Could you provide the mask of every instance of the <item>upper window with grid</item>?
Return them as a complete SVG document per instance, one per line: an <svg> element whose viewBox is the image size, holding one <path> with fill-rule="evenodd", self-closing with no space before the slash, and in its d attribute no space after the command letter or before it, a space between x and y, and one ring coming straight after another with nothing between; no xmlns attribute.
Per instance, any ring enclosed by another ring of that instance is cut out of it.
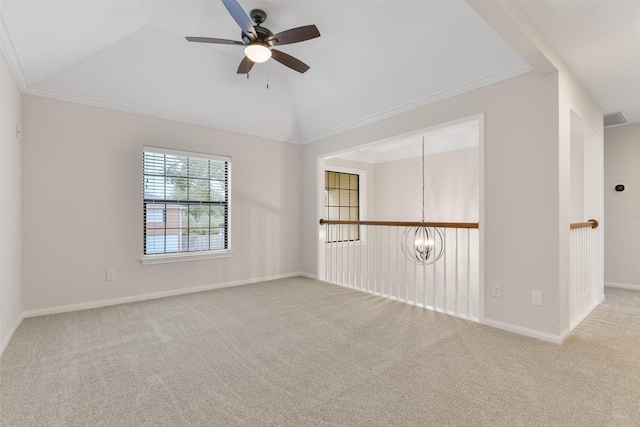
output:
<svg viewBox="0 0 640 427"><path fill-rule="evenodd" d="M178 151L152 147L144 147L143 159L144 223L144 255L175 254L195 252L223 252L229 250L230 182L231 159L228 157Z"/></svg>
<svg viewBox="0 0 640 427"><path fill-rule="evenodd" d="M360 213L359 175L350 173L330 171L325 171L325 198L326 218L329 220L341 220L358 221ZM359 225L331 225L328 230L329 235L327 241L355 241L359 240Z"/></svg>

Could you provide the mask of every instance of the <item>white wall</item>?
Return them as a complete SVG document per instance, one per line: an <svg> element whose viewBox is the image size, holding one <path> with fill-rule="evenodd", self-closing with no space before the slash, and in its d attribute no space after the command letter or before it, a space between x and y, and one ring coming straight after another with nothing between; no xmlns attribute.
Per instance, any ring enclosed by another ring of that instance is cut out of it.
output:
<svg viewBox="0 0 640 427"><path fill-rule="evenodd" d="M605 215L607 219L607 225L604 242L605 250L605 264L604 279L607 284L621 285L640 289L640 265L638 261L640 252L640 124L606 127L604 135L605 142L604 147L604 203ZM622 193L616 193L613 189L615 184L626 183L626 191Z"/></svg>
<svg viewBox="0 0 640 427"><path fill-rule="evenodd" d="M590 95L562 62L558 60L559 74L559 145L559 209L559 244L560 286L558 290L558 295L560 314L560 330L569 331L569 266L570 260L569 229L568 225L571 221L570 211L571 207L571 137L572 113L599 139L595 143L602 150L603 120L602 111ZM600 222L598 240L603 241L605 223L601 205L598 213L594 210L585 211L586 215ZM596 280L596 291L603 295L603 278L599 276ZM594 169L585 163L585 171ZM594 141L589 141L586 147L594 144ZM597 185L602 186L602 179L600 178ZM591 152L591 147L584 152ZM589 188L590 194L595 189ZM599 272L603 271L599 265Z"/></svg>
<svg viewBox="0 0 640 427"><path fill-rule="evenodd" d="M479 147L471 147L425 156L425 221L462 222L479 222ZM386 221L420 221L422 213L422 156L376 164L375 175L375 220Z"/></svg>
<svg viewBox="0 0 640 427"><path fill-rule="evenodd" d="M16 137L16 126L21 127L21 94L4 60L0 57L1 66L0 75L0 238L0 356L21 319L23 310L22 299L22 244L21 240L22 218L21 166L22 148L21 144Z"/></svg>
<svg viewBox="0 0 640 427"><path fill-rule="evenodd" d="M301 243L300 232L301 210L301 148L294 145L223 131L32 96L23 96L24 238L24 306L29 311L113 299L292 274L301 271ZM232 156L232 257L206 260L142 266L140 260L143 248L142 189L142 145L147 145ZM107 282L104 271L108 268L116 269L117 281ZM286 261L289 251L294 259Z"/></svg>
<svg viewBox="0 0 640 427"><path fill-rule="evenodd" d="M556 151L550 159L548 167L540 169L540 174L552 174L556 187L553 191L557 198L553 204L558 220L554 226L558 228L555 241L548 242L553 248L557 247L558 261L553 263L559 269L554 273L559 283L551 289L552 295L544 298L544 304L550 303L556 305L559 315L559 323L556 327L564 337L569 329L568 296L569 274L569 254L570 190L570 147L571 111L578 117L601 139L603 132L602 111L590 95L585 90L564 62L517 2L509 1L482 2L467 0L467 4L479 13L529 64L538 75L557 78L556 100L554 111L556 117L552 126L558 133L554 136ZM599 228L600 238L604 232L604 226ZM601 140L595 144L601 144Z"/></svg>
<svg viewBox="0 0 640 427"><path fill-rule="evenodd" d="M479 222L479 147L470 147L425 156L425 217L427 221L472 222ZM336 166L352 169L364 170L367 176L366 195L366 220L389 221L421 221L422 201L422 157L417 157L373 164L332 157L325 159L326 170Z"/></svg>
<svg viewBox="0 0 640 427"><path fill-rule="evenodd" d="M558 242L559 238L559 148L558 76L555 72L544 76L530 73L466 93L366 126L303 147L304 195L303 205L304 259L304 271L316 274L316 257L318 232L316 198L316 158L324 154L419 130L428 127L484 113L484 217L481 210L480 224L485 234L484 261L484 317L498 325L512 325L522 332L530 331L553 337L560 335L558 312L559 264ZM543 307L531 305L531 290L541 290L546 297ZM503 298L490 298L490 283L500 283L503 289Z"/></svg>

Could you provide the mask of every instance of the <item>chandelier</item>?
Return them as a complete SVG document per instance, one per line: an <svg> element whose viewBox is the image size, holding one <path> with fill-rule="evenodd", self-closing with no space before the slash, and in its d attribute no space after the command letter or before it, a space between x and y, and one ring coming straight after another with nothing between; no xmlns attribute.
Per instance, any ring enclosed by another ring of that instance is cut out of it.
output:
<svg viewBox="0 0 640 427"><path fill-rule="evenodd" d="M404 232L401 242L401 247L402 251L409 261L418 265L428 265L434 263L442 257L444 249L444 236L442 230L435 227L418 226L416 227L407 227ZM424 135L422 141L422 222L425 223L425 168Z"/></svg>

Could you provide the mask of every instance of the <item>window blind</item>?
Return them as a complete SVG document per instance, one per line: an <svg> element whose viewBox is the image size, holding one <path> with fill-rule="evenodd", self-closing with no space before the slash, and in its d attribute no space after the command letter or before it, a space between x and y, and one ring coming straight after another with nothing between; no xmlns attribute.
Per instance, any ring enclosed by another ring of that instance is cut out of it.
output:
<svg viewBox="0 0 640 427"><path fill-rule="evenodd" d="M152 147L143 147L143 188L144 254L149 255L187 252L224 251L229 250L230 183L231 161L229 157L188 152Z"/></svg>

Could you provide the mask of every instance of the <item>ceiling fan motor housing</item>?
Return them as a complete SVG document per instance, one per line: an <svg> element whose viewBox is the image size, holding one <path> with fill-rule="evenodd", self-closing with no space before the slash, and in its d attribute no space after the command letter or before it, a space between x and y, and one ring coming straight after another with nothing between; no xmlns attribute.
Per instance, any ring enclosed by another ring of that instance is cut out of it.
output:
<svg viewBox="0 0 640 427"><path fill-rule="evenodd" d="M264 27L257 26L254 27L258 37L255 41L261 41L271 46L273 45L271 40L266 40L273 36L273 33L268 29ZM249 44L253 41L242 32L242 39L245 44Z"/></svg>

